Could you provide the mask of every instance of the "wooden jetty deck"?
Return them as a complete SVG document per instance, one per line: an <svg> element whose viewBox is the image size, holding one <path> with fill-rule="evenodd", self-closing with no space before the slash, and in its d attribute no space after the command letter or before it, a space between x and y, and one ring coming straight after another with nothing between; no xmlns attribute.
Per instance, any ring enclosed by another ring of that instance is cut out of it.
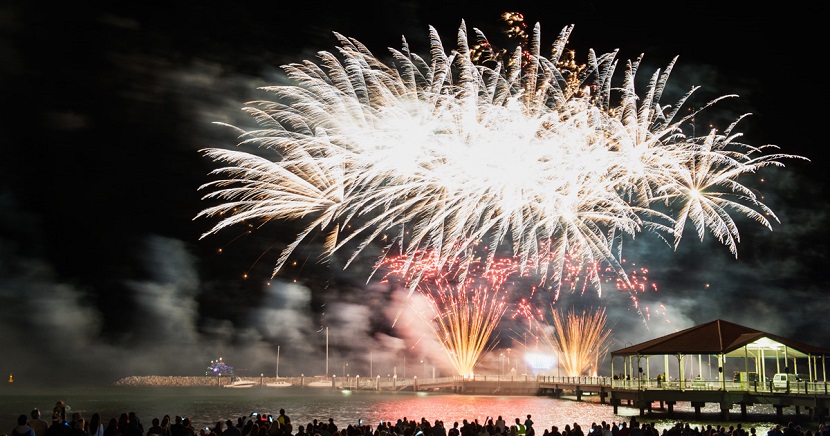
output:
<svg viewBox="0 0 830 436"><path fill-rule="evenodd" d="M573 396L581 402L583 395L598 396L601 404L609 404L617 414L619 406L638 408L642 417L656 409L665 410L671 416L677 403L689 403L694 409L696 418L700 418L702 408L709 404L719 404L720 418L726 421L730 420L730 409L739 404L742 419L746 418L748 405L767 404L774 408L777 419L782 419L786 410L793 410L796 416L806 410L813 419L822 420L827 417L830 404L830 382L800 382L784 390L774 390L771 385L754 382L728 382L721 380L699 380L658 382L654 380L616 380L608 377L508 376L487 375L470 378L456 377L431 378L419 379L415 377L408 379L393 377L376 378L344 377L330 379L332 389L418 391L444 392L471 395L531 395L560 397L564 395ZM300 386L312 380L306 378L295 383Z"/></svg>

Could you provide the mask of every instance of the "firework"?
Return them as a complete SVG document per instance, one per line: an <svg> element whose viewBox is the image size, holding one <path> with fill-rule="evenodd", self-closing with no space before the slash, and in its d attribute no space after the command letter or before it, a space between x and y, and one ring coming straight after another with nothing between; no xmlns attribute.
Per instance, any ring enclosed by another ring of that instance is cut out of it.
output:
<svg viewBox="0 0 830 436"><path fill-rule="evenodd" d="M500 296L500 290L483 285L468 286L463 284L431 283L422 282L419 286L420 292L427 300L432 313L424 317L449 359L457 374L466 377L472 377L476 365L484 353L497 346L497 341L492 341L491 336L506 311L507 305Z"/></svg>
<svg viewBox="0 0 830 436"><path fill-rule="evenodd" d="M595 377L598 366L598 358L607 354L611 330L606 328L606 321L605 308L589 314L585 309L581 315L577 315L573 309L566 315L556 310L552 310L553 318L553 331L543 337L559 355L559 364L567 376L576 377L592 371Z"/></svg>
<svg viewBox="0 0 830 436"><path fill-rule="evenodd" d="M627 62L621 87L611 85L617 62L615 52L598 55L589 50L587 64L570 69L573 52L564 48L574 26L565 27L554 42L549 59L540 55L540 26L535 26L524 54L521 47L491 67L473 63L466 25L462 22L457 35L457 46L447 55L437 31L430 26L431 60L410 52L406 39L400 50L390 49L392 63L385 64L358 41L334 33L341 44L337 53L319 52L319 63L307 61L282 67L294 84L264 88L276 95L272 101L251 102L245 109L260 126L242 131L240 145L265 148L259 153L214 148L203 150L204 156L227 165L211 172L218 179L204 185L205 199L218 203L201 211L196 218L219 217L218 221L202 238L233 225L282 220L302 220L304 227L281 252L272 273L276 275L299 245L319 229L325 234L324 259L346 250L346 268L373 242L384 246L384 256L394 249L414 263L425 250L435 254L437 267L464 263L482 242L489 248L483 260L489 267L500 249L509 250L522 267L560 283L568 253L584 265L606 264L623 275L621 237L649 231L677 246L688 219L701 239L708 230L737 256L738 228L729 212L748 217L771 229L770 219L778 219L738 177L798 156L764 153L769 146L756 147L738 143L737 120L722 131L714 129L702 136L684 133L697 113L730 96L720 97L695 110L680 110L696 88L672 105L659 102L675 61L654 74L644 95L638 95L633 84L641 59ZM487 42L485 36L474 28L475 40ZM415 273L409 286L414 287L422 275ZM590 280L600 290L598 274Z"/></svg>
<svg viewBox="0 0 830 436"><path fill-rule="evenodd" d="M520 269L516 261L508 258L494 259L485 270L485 265L481 260L469 259L462 264L441 265L439 256L433 252L424 252L417 255L417 262L413 263L410 257L401 255L384 259L377 269L386 270L381 282L398 281L409 283L416 281L411 277L414 273L420 276L414 291L423 296L429 307L427 312L417 312L429 327L450 361L457 374L468 377L473 375L475 366L485 352L496 346L497 342L491 340L492 334L507 310L507 304L502 296L503 286L510 276L517 273Z"/></svg>
<svg viewBox="0 0 830 436"><path fill-rule="evenodd" d="M502 287L510 278L528 277L528 268L524 267L515 258L495 258L488 261L475 256L458 259L453 264L444 264L439 253L432 251L420 251L411 256L403 255L385 257L375 266L375 270L383 269L386 273L380 281L387 281L392 277L410 286L419 283L421 279L427 278L434 280L440 279L454 282L470 284L483 281L488 287L498 289Z"/></svg>

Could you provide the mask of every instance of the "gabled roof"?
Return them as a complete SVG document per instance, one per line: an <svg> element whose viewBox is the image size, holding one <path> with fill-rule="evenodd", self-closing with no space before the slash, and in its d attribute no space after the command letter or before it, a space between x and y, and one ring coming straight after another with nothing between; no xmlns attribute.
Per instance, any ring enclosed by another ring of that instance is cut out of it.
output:
<svg viewBox="0 0 830 436"><path fill-rule="evenodd" d="M830 350L823 349L786 338L722 320L716 320L658 338L611 352L612 357L619 356L642 355L699 354L719 355L723 354L729 357L744 357L748 352L750 355L762 349L767 357L774 357L778 352L782 357L785 353L790 357L805 357L809 355L830 355Z"/></svg>

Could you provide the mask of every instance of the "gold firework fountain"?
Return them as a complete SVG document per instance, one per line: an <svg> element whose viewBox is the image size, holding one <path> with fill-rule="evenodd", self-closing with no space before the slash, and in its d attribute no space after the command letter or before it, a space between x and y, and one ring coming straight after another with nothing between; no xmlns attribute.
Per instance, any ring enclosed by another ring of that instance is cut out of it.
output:
<svg viewBox="0 0 830 436"><path fill-rule="evenodd" d="M604 308L591 313L584 309L580 316L572 308L566 315L555 309L552 310L554 331L544 337L559 356L559 365L566 375L572 377L584 375L596 376L599 356L607 355L611 330L606 327L607 320Z"/></svg>
<svg viewBox="0 0 830 436"><path fill-rule="evenodd" d="M477 364L485 352L492 350L498 343L490 338L506 312L507 305L502 294L503 285L512 274L520 274L520 264L512 258L501 258L492 260L489 267L478 257L473 256L462 262L451 264L441 264L439 253L434 251L417 253L418 262L409 262L409 256L403 255L386 257L379 267L387 271L381 282L392 280L400 282L423 297L428 306L428 310L415 310L430 329L458 375L471 377Z"/></svg>
<svg viewBox="0 0 830 436"><path fill-rule="evenodd" d="M421 289L428 302L434 316L426 320L449 358L456 372L463 377L473 377L474 368L485 352L491 350L496 344L490 337L506 311L506 304L499 296L498 288L492 289L483 285L469 287L462 285L429 286L431 291Z"/></svg>

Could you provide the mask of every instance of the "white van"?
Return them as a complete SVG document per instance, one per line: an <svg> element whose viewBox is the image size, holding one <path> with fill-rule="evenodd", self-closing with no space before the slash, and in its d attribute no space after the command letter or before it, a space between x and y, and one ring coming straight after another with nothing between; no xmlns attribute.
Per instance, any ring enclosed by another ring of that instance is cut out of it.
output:
<svg viewBox="0 0 830 436"><path fill-rule="evenodd" d="M773 390L777 390L796 389L799 380L795 374L787 373L778 373L773 376L772 384Z"/></svg>

